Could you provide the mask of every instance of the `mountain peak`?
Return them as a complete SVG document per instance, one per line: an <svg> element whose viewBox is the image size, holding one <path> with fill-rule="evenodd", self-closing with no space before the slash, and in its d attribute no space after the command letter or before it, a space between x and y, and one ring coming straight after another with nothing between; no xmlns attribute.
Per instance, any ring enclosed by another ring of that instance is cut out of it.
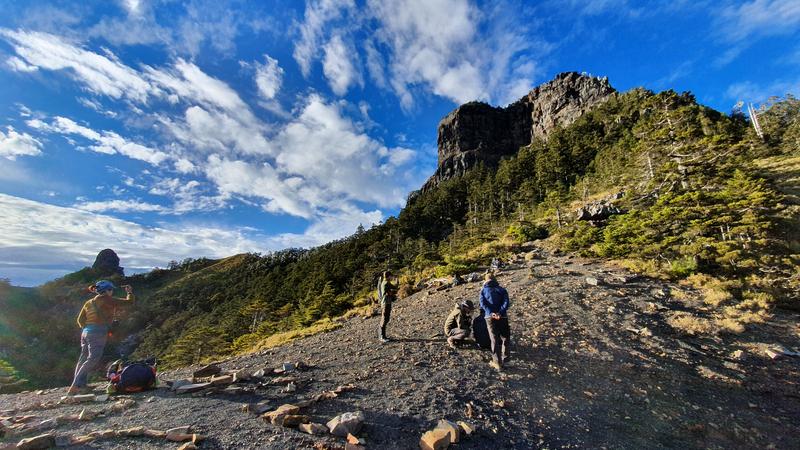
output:
<svg viewBox="0 0 800 450"><path fill-rule="evenodd" d="M436 172L423 186L422 191L429 190L445 180L460 175L480 162L494 167L502 157L515 154L522 146L529 145L534 139L544 139L557 127L568 125L590 109L616 93L606 77L595 77L575 72L564 72L557 75L554 79L535 88L519 100L505 107L496 107L480 102L470 102L458 107L442 119L438 128L438 166Z"/></svg>

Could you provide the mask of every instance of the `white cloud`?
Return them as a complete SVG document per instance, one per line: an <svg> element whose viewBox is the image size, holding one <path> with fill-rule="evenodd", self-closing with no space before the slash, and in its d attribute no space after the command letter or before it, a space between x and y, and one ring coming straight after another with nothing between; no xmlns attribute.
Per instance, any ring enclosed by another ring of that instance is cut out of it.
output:
<svg viewBox="0 0 800 450"><path fill-rule="evenodd" d="M459 103L475 100L506 102L530 89L539 70L537 63L517 60L522 53L534 49L543 54L550 50L541 40L531 37L523 23L511 13L516 7L505 1L483 11L468 0L402 0L394 1L368 0L364 8L356 10L350 2L308 1L300 38L296 44L294 55L304 75L308 76L313 62L321 58L324 74L336 95L343 95L354 84L362 84L361 56L351 43L352 36L372 36L364 41L366 68L377 87L393 89L403 109L413 108L415 95L420 91L426 91ZM326 44L321 41L324 35L332 36Z"/></svg>
<svg viewBox="0 0 800 450"><path fill-rule="evenodd" d="M265 99L270 100L274 98L280 89L284 72L276 60L264 54L266 62L263 64L256 63L256 72L255 79L259 94Z"/></svg>
<svg viewBox="0 0 800 450"><path fill-rule="evenodd" d="M59 270L64 273L78 269L91 263L99 250L112 247L119 255L123 266L130 268L147 269L157 266L165 266L169 260L178 260L188 257L222 257L244 252L259 252L270 250L240 230L214 227L185 226L180 230L143 226L135 223L72 208L61 207L6 195L0 193L0 230L0 276L8 276L12 273L21 278L30 277L30 272L46 268Z"/></svg>
<svg viewBox="0 0 800 450"><path fill-rule="evenodd" d="M19 156L35 156L41 154L42 143L28 134L16 132L12 126L6 126L7 133L0 130L0 157L12 160Z"/></svg>
<svg viewBox="0 0 800 450"><path fill-rule="evenodd" d="M27 63L14 55L6 60L6 63L9 68L15 71L20 72L29 73L37 71L38 67L31 65L27 64Z"/></svg>
<svg viewBox="0 0 800 450"><path fill-rule="evenodd" d="M748 2L729 6L723 9L718 25L725 38L731 41L742 41L751 36L770 36L796 33L800 26L800 3L796 0L755 0Z"/></svg>
<svg viewBox="0 0 800 450"><path fill-rule="evenodd" d="M165 212L169 210L161 205L154 204L143 202L136 200L115 200L76 203L74 207L81 210L93 212L122 212L126 213L135 212Z"/></svg>
<svg viewBox="0 0 800 450"><path fill-rule="evenodd" d="M108 96L117 99L126 98L140 102L146 102L149 96L157 94L157 89L135 71L122 63L109 51L107 57L64 42L61 38L50 34L30 31L14 31L0 28L0 34L13 45L16 53L28 66L52 70L67 70L91 92Z"/></svg>
<svg viewBox="0 0 800 450"><path fill-rule="evenodd" d="M331 39L324 47L323 72L327 79L334 93L341 96L345 95L351 84L362 83L360 73L353 64L357 54L351 45L346 44L340 35L334 35Z"/></svg>
<svg viewBox="0 0 800 450"><path fill-rule="evenodd" d="M213 155L209 158L206 168L206 176L216 184L220 192L224 195L234 194L265 199L268 201L262 206L267 212L286 213L305 218L311 218L314 212L308 201L303 198L309 196L309 189L303 186L302 179L283 178L269 163L264 162L259 164L236 160L226 160Z"/></svg>
<svg viewBox="0 0 800 450"><path fill-rule="evenodd" d="M776 80L766 85L747 81L740 82L730 85L726 91L727 98L736 101L741 101L757 103L767 102L770 97L782 97L788 94L800 95L800 79L792 81L783 79L785 80Z"/></svg>
<svg viewBox="0 0 800 450"><path fill-rule="evenodd" d="M300 33L300 38L295 44L293 55L299 65L304 76L309 76L313 61L318 57L318 52L327 24L341 18L345 10L355 8L354 0L318 0L307 2L303 22L299 25Z"/></svg>
<svg viewBox="0 0 800 450"><path fill-rule="evenodd" d="M280 131L274 140L280 152L276 159L278 167L282 172L300 176L308 183L316 183L323 192L353 200L369 202L384 207L402 206L407 191L409 181L399 167L410 161L413 151L406 149L389 149L359 130L351 120L344 116L337 105L324 102L321 97L314 95L309 100L297 118Z"/></svg>
<svg viewBox="0 0 800 450"><path fill-rule="evenodd" d="M312 247L351 235L355 232L358 226L362 225L368 229L373 224L380 223L383 219L383 214L378 210L368 212L350 207L331 213L323 214L302 233L284 233L268 239L270 247L278 248L299 247Z"/></svg>
<svg viewBox="0 0 800 450"><path fill-rule="evenodd" d="M88 148L93 151L106 154L120 154L133 159L144 161L152 165L157 166L170 157L166 153L128 140L113 131L103 131L99 132L79 124L69 118L57 116L49 124L39 119L31 119L26 122L29 127L46 132L52 132L67 135L76 135L93 142Z"/></svg>

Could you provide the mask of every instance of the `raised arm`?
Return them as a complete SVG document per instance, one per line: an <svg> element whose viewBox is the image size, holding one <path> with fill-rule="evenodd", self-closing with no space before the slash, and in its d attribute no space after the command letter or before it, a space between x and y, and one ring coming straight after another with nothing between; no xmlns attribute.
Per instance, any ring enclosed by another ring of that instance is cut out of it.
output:
<svg viewBox="0 0 800 450"><path fill-rule="evenodd" d="M135 297L132 290L132 287L128 285L124 285L126 286L123 286L127 294L125 298L114 298L119 302L128 302L132 303L135 299Z"/></svg>

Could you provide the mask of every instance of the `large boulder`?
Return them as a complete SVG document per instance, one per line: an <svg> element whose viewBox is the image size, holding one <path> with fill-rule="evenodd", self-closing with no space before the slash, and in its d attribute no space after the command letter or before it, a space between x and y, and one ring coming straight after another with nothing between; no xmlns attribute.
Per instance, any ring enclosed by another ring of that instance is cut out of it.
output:
<svg viewBox="0 0 800 450"><path fill-rule="evenodd" d="M110 249L105 249L99 252L92 267L99 276L116 275L124 275L124 269L119 265L120 260L114 250Z"/></svg>

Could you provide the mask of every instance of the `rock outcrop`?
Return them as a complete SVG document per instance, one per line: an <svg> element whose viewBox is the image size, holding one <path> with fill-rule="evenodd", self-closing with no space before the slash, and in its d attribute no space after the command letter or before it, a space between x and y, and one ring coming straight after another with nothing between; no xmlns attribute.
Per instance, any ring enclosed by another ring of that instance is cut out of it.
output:
<svg viewBox="0 0 800 450"><path fill-rule="evenodd" d="M124 275L123 268L119 266L120 259L113 249L105 249L99 252L92 267L100 276L111 275Z"/></svg>
<svg viewBox="0 0 800 450"><path fill-rule="evenodd" d="M438 166L436 172L422 187L423 192L437 186L440 182L460 175L480 162L494 167L504 156L516 154L520 147L530 144L533 140L546 138L551 131L558 127L570 124L591 108L606 100L617 92L609 84L607 78L593 77L572 72L558 74L552 81L535 88L524 97L504 108L495 107L479 102L470 102L455 109L440 122L438 129Z"/></svg>

